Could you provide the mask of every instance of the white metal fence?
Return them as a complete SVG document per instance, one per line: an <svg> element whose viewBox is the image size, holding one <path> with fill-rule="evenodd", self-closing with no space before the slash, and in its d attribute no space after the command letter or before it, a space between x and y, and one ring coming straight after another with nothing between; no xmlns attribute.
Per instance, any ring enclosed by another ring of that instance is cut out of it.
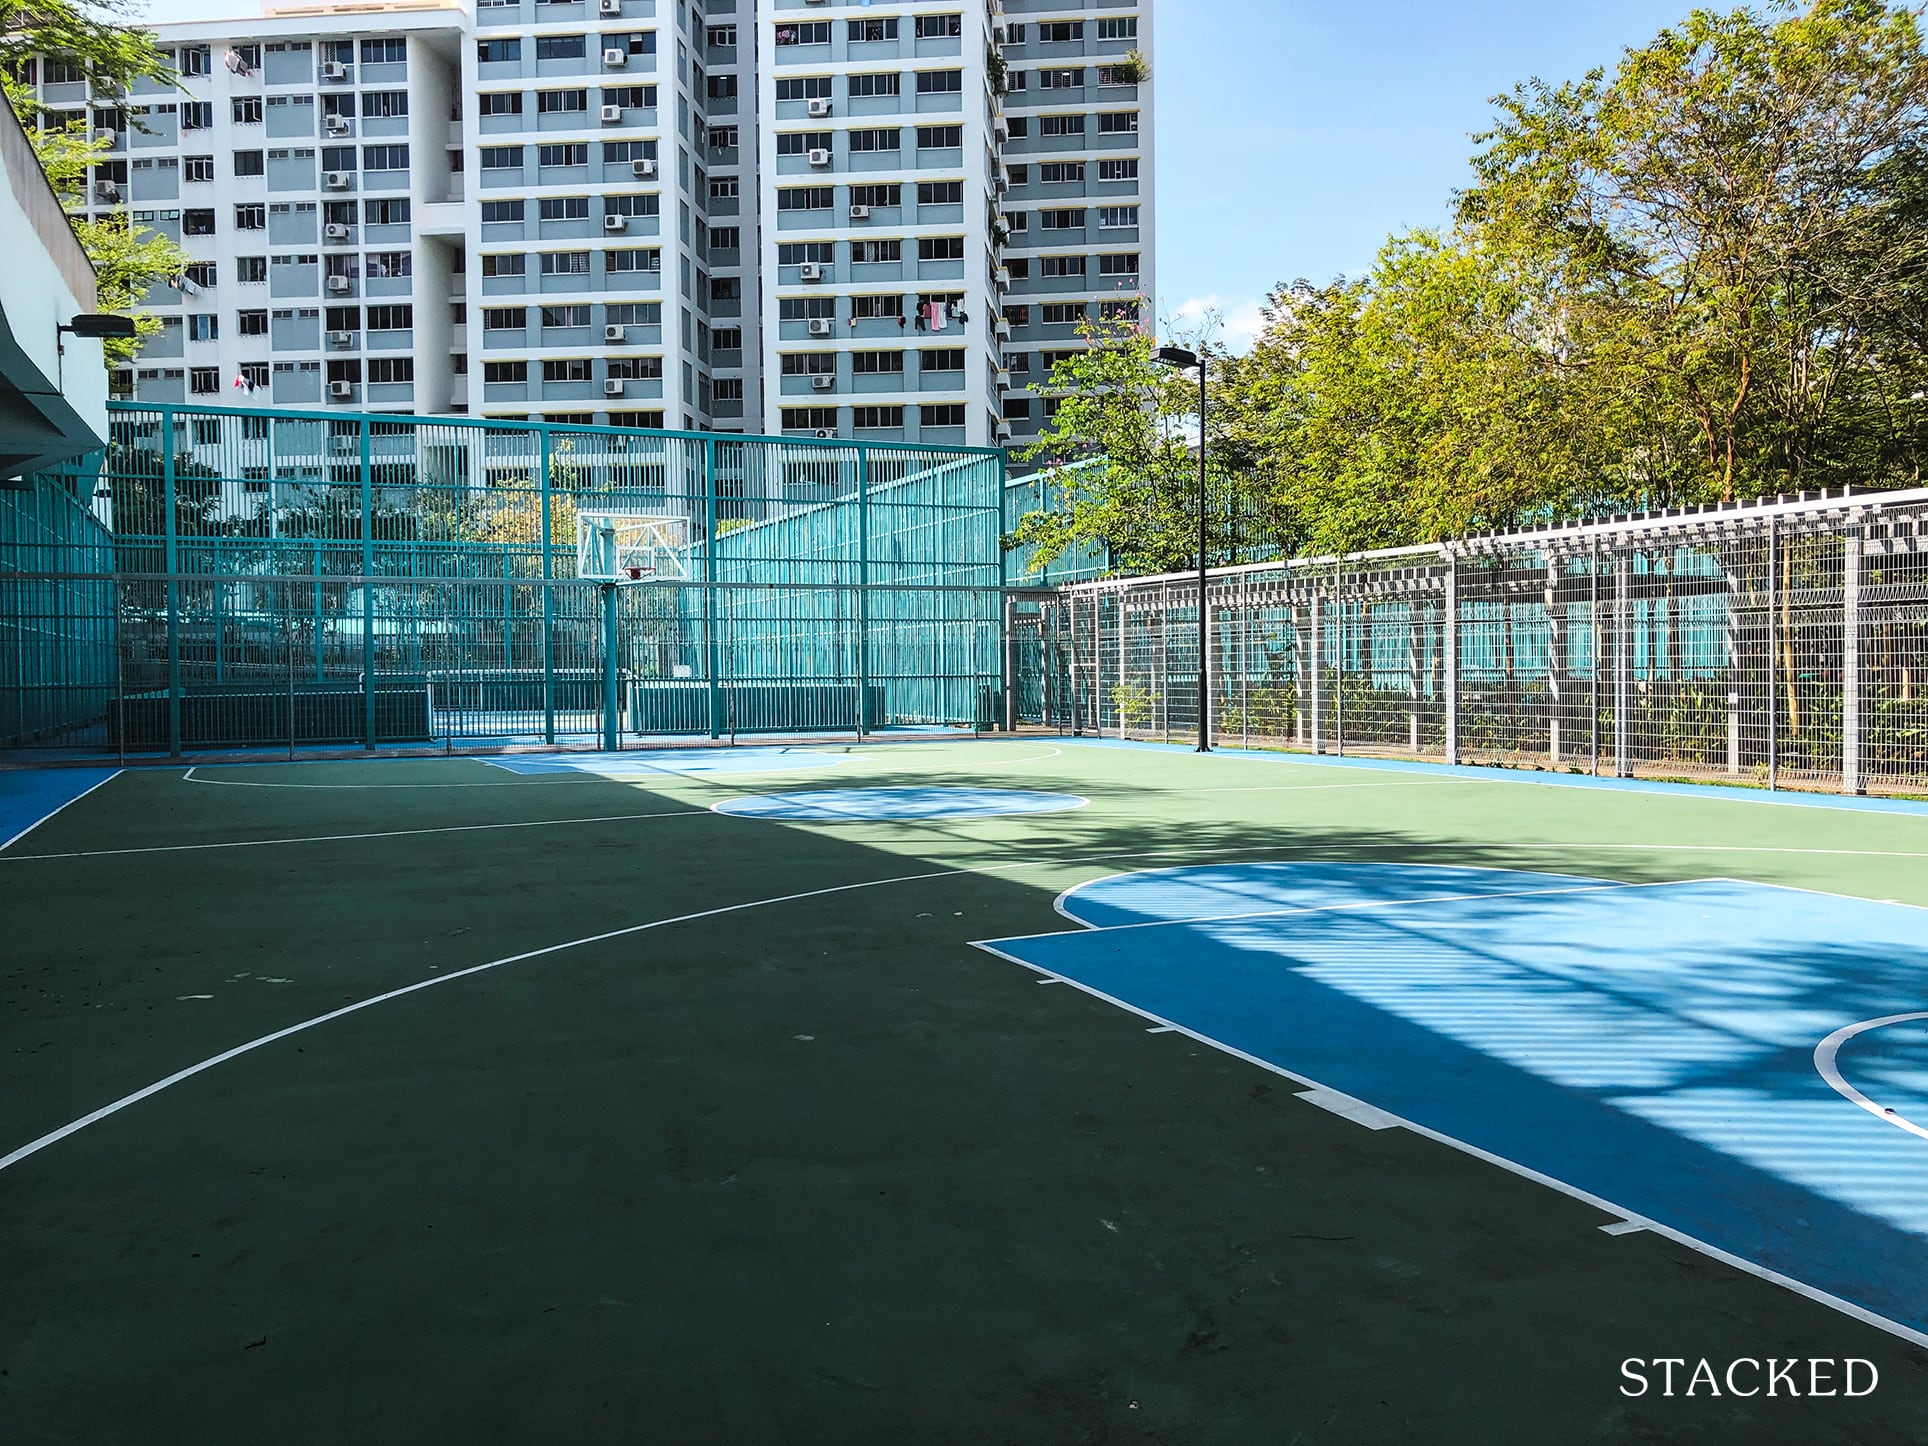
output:
<svg viewBox="0 0 1928 1446"><path fill-rule="evenodd" d="M1207 586L1211 727L1217 742L1566 771L1890 794L1928 793L1928 488L1901 492L1840 494L1642 515L1402 549L1213 571ZM1012 603L1008 707L1010 715L1075 731L1181 742L1197 731L1197 578L1181 575L1088 582Z"/></svg>

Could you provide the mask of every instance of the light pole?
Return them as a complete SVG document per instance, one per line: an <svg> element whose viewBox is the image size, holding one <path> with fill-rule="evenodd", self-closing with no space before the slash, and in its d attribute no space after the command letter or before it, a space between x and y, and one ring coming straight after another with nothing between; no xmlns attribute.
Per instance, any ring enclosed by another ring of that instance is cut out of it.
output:
<svg viewBox="0 0 1928 1446"><path fill-rule="evenodd" d="M1206 522L1207 516L1206 478L1206 403L1207 369L1205 359L1191 351L1180 347L1160 347L1155 355L1157 361L1183 369L1197 367L1199 379L1199 432L1198 445L1199 467L1197 507L1198 543L1197 554L1198 574L1197 617L1198 641L1198 752L1211 752L1208 683Z"/></svg>

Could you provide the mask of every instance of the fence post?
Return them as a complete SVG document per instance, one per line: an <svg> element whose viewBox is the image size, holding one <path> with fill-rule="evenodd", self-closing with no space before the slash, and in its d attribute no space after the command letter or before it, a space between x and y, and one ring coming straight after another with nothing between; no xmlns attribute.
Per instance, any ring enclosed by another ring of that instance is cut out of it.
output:
<svg viewBox="0 0 1928 1446"><path fill-rule="evenodd" d="M1335 729L1335 751L1337 756L1344 757L1344 704L1343 697L1348 651L1348 610L1344 575L1342 569L1335 572L1335 653L1334 668L1335 680L1333 702Z"/></svg>
<svg viewBox="0 0 1928 1446"><path fill-rule="evenodd" d="M618 665L617 587L612 581L600 586L603 615L603 750L609 752L617 751L620 746L619 730Z"/></svg>
<svg viewBox="0 0 1928 1446"><path fill-rule="evenodd" d="M708 709L710 737L714 740L721 738L725 721L723 691L718 673L720 653L717 643L717 598L716 594L718 505L717 468L717 445L714 437L705 439L705 473L706 477L704 570L702 576L704 619L704 669L707 680ZM734 719L730 718L731 730L734 733Z"/></svg>
<svg viewBox="0 0 1928 1446"><path fill-rule="evenodd" d="M1616 776L1626 778L1634 776L1630 752L1632 675L1633 670L1631 577L1632 548L1622 546L1616 553L1614 743Z"/></svg>
<svg viewBox="0 0 1928 1446"><path fill-rule="evenodd" d="M1016 600L1008 590L1003 592L1003 600L1004 710L1004 732L1015 733L1017 724L1016 674L1017 670L1016 617Z"/></svg>
<svg viewBox="0 0 1928 1446"><path fill-rule="evenodd" d="M1856 796L1867 791L1863 771L1862 663L1861 659L1862 575L1863 542L1859 520L1851 516L1844 530L1842 668L1842 792Z"/></svg>
<svg viewBox="0 0 1928 1446"><path fill-rule="evenodd" d="M860 740L865 736L868 717L869 665L868 526L867 469L869 448L860 442L857 446L856 475L858 502L858 585L856 602L858 681L857 714L857 735Z"/></svg>
<svg viewBox="0 0 1928 1446"><path fill-rule="evenodd" d="M1445 597L1443 602L1441 645L1444 657L1445 713L1445 762L1449 765L1459 764L1459 677L1458 578L1457 553L1449 550L1447 554L1448 566Z"/></svg>
<svg viewBox="0 0 1928 1446"><path fill-rule="evenodd" d="M1253 618L1250 573L1240 573L1241 598L1240 683L1241 746L1250 747L1250 647Z"/></svg>
<svg viewBox="0 0 1928 1446"><path fill-rule="evenodd" d="M373 619L373 524L371 446L371 423L365 415L359 421L359 464L362 553L361 561L362 629L362 683L364 698L364 747L370 751L376 748L376 726Z"/></svg>
<svg viewBox="0 0 1928 1446"><path fill-rule="evenodd" d="M1423 652L1421 641L1421 616L1419 604L1409 598L1407 605L1407 664L1409 695L1409 748L1416 757L1420 753L1421 741L1420 713L1422 690L1421 663Z"/></svg>
<svg viewBox="0 0 1928 1446"><path fill-rule="evenodd" d="M162 406L160 431L162 450L167 623L168 677L168 735L170 756L180 757L183 743L182 728L183 689L180 626L179 550L174 415L172 407Z"/></svg>
<svg viewBox="0 0 1928 1446"><path fill-rule="evenodd" d="M546 422L539 430L539 474L538 483L540 512L539 541L541 552L542 602L542 691L545 744L554 745L556 737L554 682L553 523L552 437Z"/></svg>
<svg viewBox="0 0 1928 1446"><path fill-rule="evenodd" d="M1316 587L1312 591L1309 612L1308 674L1310 687L1308 720L1311 736L1312 751L1318 756L1326 752L1321 703L1323 664L1323 640L1324 596Z"/></svg>
<svg viewBox="0 0 1928 1446"><path fill-rule="evenodd" d="M1590 710L1590 773L1595 777L1599 775L1600 735L1600 685L1602 668L1599 584L1600 559L1598 537L1592 540L1589 573L1589 634Z"/></svg>
<svg viewBox="0 0 1928 1446"><path fill-rule="evenodd" d="M1549 766L1557 769L1561 762L1563 750L1562 729L1562 708L1564 700L1563 667L1566 644L1566 620L1559 594L1561 578L1560 563L1555 553L1548 551L1545 602L1548 626L1549 754Z"/></svg>
<svg viewBox="0 0 1928 1446"><path fill-rule="evenodd" d="M1767 677L1768 691L1767 725L1768 731L1768 786L1770 791L1778 789L1778 746L1779 632L1777 611L1780 586L1777 518L1769 517L1768 522L1767 549L1768 553L1767 585L1768 663Z"/></svg>
<svg viewBox="0 0 1928 1446"><path fill-rule="evenodd" d="M1122 741L1128 737L1128 725L1126 701L1129 695L1128 648L1128 625L1130 590L1128 585L1118 592L1118 691L1115 703L1118 717L1119 736Z"/></svg>
<svg viewBox="0 0 1928 1446"><path fill-rule="evenodd" d="M117 762L124 765L126 760L126 730L123 625L123 601L121 580L117 570L109 583L113 610L112 644L114 651L114 683L116 752Z"/></svg>

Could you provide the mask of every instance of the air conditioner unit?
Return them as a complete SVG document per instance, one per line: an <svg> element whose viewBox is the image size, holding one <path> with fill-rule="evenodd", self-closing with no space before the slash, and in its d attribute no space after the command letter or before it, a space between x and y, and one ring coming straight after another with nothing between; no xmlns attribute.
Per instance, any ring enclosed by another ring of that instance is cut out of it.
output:
<svg viewBox="0 0 1928 1446"><path fill-rule="evenodd" d="M98 198L105 201L117 201L120 197L119 189L112 181L103 180L95 182L95 190Z"/></svg>
<svg viewBox="0 0 1928 1446"><path fill-rule="evenodd" d="M118 132L111 128L104 128L97 131L95 138L103 146L112 147L118 144L119 138Z"/></svg>
<svg viewBox="0 0 1928 1446"><path fill-rule="evenodd" d="M863 204L851 205L849 214L852 221L869 220L871 215L871 207Z"/></svg>
<svg viewBox="0 0 1928 1446"><path fill-rule="evenodd" d="M823 148L817 148L807 151L807 161L810 166L819 168L828 167L831 163L831 150Z"/></svg>
<svg viewBox="0 0 1928 1446"><path fill-rule="evenodd" d="M1011 283L1011 274L1008 267L999 267L995 274L996 284L1000 287L1008 287Z"/></svg>
<svg viewBox="0 0 1928 1446"><path fill-rule="evenodd" d="M994 189L1000 194L1008 190L1010 185L1008 175L1001 173L994 177Z"/></svg>
<svg viewBox="0 0 1928 1446"><path fill-rule="evenodd" d="M824 279L825 272L824 265L818 262L805 262L800 264L800 279L804 281L820 281Z"/></svg>
<svg viewBox="0 0 1928 1446"><path fill-rule="evenodd" d="M327 190L346 190L349 186L349 173L341 171L330 171L325 174L324 183Z"/></svg>
<svg viewBox="0 0 1928 1446"><path fill-rule="evenodd" d="M350 229L348 225L341 223L327 223L324 228L324 235L326 240L336 242L345 242L349 239Z"/></svg>
<svg viewBox="0 0 1928 1446"><path fill-rule="evenodd" d="M833 439L836 435L833 429L827 428L817 428L814 433L815 438L821 440L826 440Z"/></svg>
<svg viewBox="0 0 1928 1446"><path fill-rule="evenodd" d="M832 107L830 99L826 98L812 98L807 101L807 114L813 118L828 117L831 113Z"/></svg>
<svg viewBox="0 0 1928 1446"><path fill-rule="evenodd" d="M603 219L603 226L606 232L620 232L626 229L628 217L617 214L606 214Z"/></svg>
<svg viewBox="0 0 1928 1446"><path fill-rule="evenodd" d="M995 119L995 132L998 140L1003 141L1009 139L1009 128L1007 119L1001 115Z"/></svg>
<svg viewBox="0 0 1928 1446"><path fill-rule="evenodd" d="M997 426L995 435L998 442L1009 442L1012 437L1012 428L1008 422L1000 421Z"/></svg>
<svg viewBox="0 0 1928 1446"><path fill-rule="evenodd" d="M353 331L343 330L336 330L329 333L330 343L336 346L343 347L353 346L355 337Z"/></svg>
<svg viewBox="0 0 1928 1446"><path fill-rule="evenodd" d="M1003 368L998 368L994 374L995 384L1000 387L1008 387L1010 383L1010 374L1008 370Z"/></svg>
<svg viewBox="0 0 1928 1446"><path fill-rule="evenodd" d="M351 287L350 278L346 276L336 275L327 277L326 288L330 293L344 294L350 291Z"/></svg>
<svg viewBox="0 0 1928 1446"><path fill-rule="evenodd" d="M994 321L994 334L1001 338L1009 338L1012 334L1012 325L1008 319L1000 317Z"/></svg>
<svg viewBox="0 0 1928 1446"><path fill-rule="evenodd" d="M619 123L622 119L623 109L620 105L606 104L601 106L601 118L604 123Z"/></svg>
<svg viewBox="0 0 1928 1446"><path fill-rule="evenodd" d="M618 16L622 13L620 0L599 0L599 14L605 16Z"/></svg>
<svg viewBox="0 0 1928 1446"><path fill-rule="evenodd" d="M606 343L620 344L626 342L626 328L620 325L610 324L604 327L603 337Z"/></svg>
<svg viewBox="0 0 1928 1446"><path fill-rule="evenodd" d="M835 377L825 374L819 374L812 377L811 382L813 390L831 390L835 384Z"/></svg>
<svg viewBox="0 0 1928 1446"><path fill-rule="evenodd" d="M602 58L604 66L612 68L621 68L627 65L627 50L613 47L603 49Z"/></svg>
<svg viewBox="0 0 1928 1446"><path fill-rule="evenodd" d="M339 115L330 115L325 118L325 127L328 133L334 135L346 135L350 129L350 124L347 117Z"/></svg>
<svg viewBox="0 0 1928 1446"><path fill-rule="evenodd" d="M344 63L337 61L329 61L322 64L321 73L323 79L331 81L343 81L347 79L347 68Z"/></svg>
<svg viewBox="0 0 1928 1446"><path fill-rule="evenodd" d="M833 334L833 323L830 318L822 317L808 319L808 334L812 336L829 336Z"/></svg>
<svg viewBox="0 0 1928 1446"><path fill-rule="evenodd" d="M351 399L353 395L353 383L343 380L338 380L330 383L330 394L332 398L339 400ZM337 449L345 451L349 449L348 444L354 439L346 438L336 438Z"/></svg>
<svg viewBox="0 0 1928 1446"><path fill-rule="evenodd" d="M625 393L625 385L623 379L609 378L604 381L603 391L605 396L614 397L622 397Z"/></svg>
<svg viewBox="0 0 1928 1446"><path fill-rule="evenodd" d="M639 178L653 178L657 173L657 161L653 158L639 158L632 161L632 170L634 175Z"/></svg>

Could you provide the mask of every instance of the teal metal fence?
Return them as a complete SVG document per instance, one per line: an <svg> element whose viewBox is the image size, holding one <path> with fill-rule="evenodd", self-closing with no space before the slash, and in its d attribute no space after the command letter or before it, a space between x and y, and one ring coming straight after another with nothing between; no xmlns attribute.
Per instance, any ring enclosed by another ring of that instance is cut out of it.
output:
<svg viewBox="0 0 1928 1446"><path fill-rule="evenodd" d="M1000 669L1002 454L992 450L754 438L449 418L115 404L108 449L66 479L40 479L0 541L9 632L48 640L7 681L6 742L85 751L142 752L289 744L553 741L598 736L612 718L629 736L987 723ZM611 631L600 586L577 575L577 516L593 510L665 520L679 539L672 565L652 580L616 591ZM56 646L54 639L88 638L91 649Z"/></svg>

